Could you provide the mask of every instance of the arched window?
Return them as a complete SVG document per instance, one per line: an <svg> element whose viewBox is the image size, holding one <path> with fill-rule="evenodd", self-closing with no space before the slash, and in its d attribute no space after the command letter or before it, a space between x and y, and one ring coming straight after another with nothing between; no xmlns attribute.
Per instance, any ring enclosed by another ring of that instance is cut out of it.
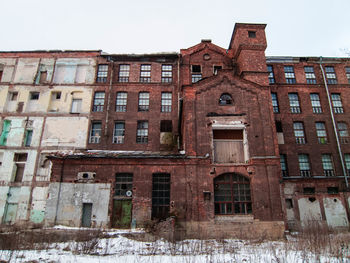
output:
<svg viewBox="0 0 350 263"><path fill-rule="evenodd" d="M249 179L241 175L234 173L227 173L219 176L214 179L214 196L215 214L218 215L241 214L252 214L252 209L251 196Z"/></svg>
<svg viewBox="0 0 350 263"><path fill-rule="evenodd" d="M231 105L233 102L231 95L228 94L228 93L224 93L220 96L219 103L221 105Z"/></svg>

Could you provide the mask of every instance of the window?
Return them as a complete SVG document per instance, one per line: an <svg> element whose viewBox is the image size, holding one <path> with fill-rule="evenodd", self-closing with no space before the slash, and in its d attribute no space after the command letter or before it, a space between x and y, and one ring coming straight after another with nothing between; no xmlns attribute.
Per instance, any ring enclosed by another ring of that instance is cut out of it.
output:
<svg viewBox="0 0 350 263"><path fill-rule="evenodd" d="M348 153L346 154L344 154L344 158L347 172L348 176L350 175L350 154Z"/></svg>
<svg viewBox="0 0 350 263"><path fill-rule="evenodd" d="M244 163L245 159L245 156L243 140L243 129L233 130L223 130L217 129L219 130L213 130L214 157L214 162L219 163Z"/></svg>
<svg viewBox="0 0 350 263"><path fill-rule="evenodd" d="M337 84L337 80L334 68L333 66L326 66L325 69L327 81L328 84Z"/></svg>
<svg viewBox="0 0 350 263"><path fill-rule="evenodd" d="M171 112L172 108L172 93L167 92L163 92L161 96L161 112Z"/></svg>
<svg viewBox="0 0 350 263"><path fill-rule="evenodd" d="M322 154L322 164L325 176L334 176L335 174L332 160L332 156L329 154Z"/></svg>
<svg viewBox="0 0 350 263"><path fill-rule="evenodd" d="M310 96L311 103L312 107L313 113L320 114L318 113L322 113L322 109L320 101L319 94L317 93L311 93Z"/></svg>
<svg viewBox="0 0 350 263"><path fill-rule="evenodd" d="M213 68L213 74L215 75L219 74L218 73L222 68L222 66L214 65Z"/></svg>
<svg viewBox="0 0 350 263"><path fill-rule="evenodd" d="M346 73L346 76L348 80L349 85L350 83L350 67L346 67L345 69ZM1 76L0 78L1 80Z"/></svg>
<svg viewBox="0 0 350 263"><path fill-rule="evenodd" d="M298 157L300 173L300 176L305 177L310 177L311 175L309 160L309 156L306 154L299 154Z"/></svg>
<svg viewBox="0 0 350 263"><path fill-rule="evenodd" d="M52 92L51 99L54 100L60 100L61 98L61 92Z"/></svg>
<svg viewBox="0 0 350 263"><path fill-rule="evenodd" d="M320 144L326 144L327 142L327 134L325 126L325 123L323 122L317 122L315 123L316 127L316 130L318 141Z"/></svg>
<svg viewBox="0 0 350 263"><path fill-rule="evenodd" d="M163 83L171 83L172 81L172 65L162 65L162 67L161 78Z"/></svg>
<svg viewBox="0 0 350 263"><path fill-rule="evenodd" d="M127 173L119 173L115 175L117 176L116 177L115 194L114 195L118 197L130 197L130 192L132 193L133 178L133 174Z"/></svg>
<svg viewBox="0 0 350 263"><path fill-rule="evenodd" d="M225 93L221 95L219 101L219 105L231 105L233 101L231 95L227 93Z"/></svg>
<svg viewBox="0 0 350 263"><path fill-rule="evenodd" d="M279 109L278 102L277 93L271 93L272 100L273 112L275 113L279 113Z"/></svg>
<svg viewBox="0 0 350 263"><path fill-rule="evenodd" d="M129 82L129 75L130 69L130 65L125 64L123 65L119 65L119 77L118 81L121 82Z"/></svg>
<svg viewBox="0 0 350 263"><path fill-rule="evenodd" d="M301 111L300 105L299 102L298 94L296 93L290 93L288 94L291 113L300 113Z"/></svg>
<svg viewBox="0 0 350 263"><path fill-rule="evenodd" d="M308 66L304 67L304 68L307 84L316 84L316 79L314 71L314 68L311 66Z"/></svg>
<svg viewBox="0 0 350 263"><path fill-rule="evenodd" d="M287 177L288 175L287 160L287 158L285 154L281 154L280 157L281 172L283 177Z"/></svg>
<svg viewBox="0 0 350 263"><path fill-rule="evenodd" d="M2 132L0 138L0 144L1 146L5 146L7 142L7 138L9 131L10 133L11 125L11 120L5 120L3 121L3 125Z"/></svg>
<svg viewBox="0 0 350 263"><path fill-rule="evenodd" d="M249 179L241 175L234 173L227 173L219 176L214 179L214 203L215 215L241 214L252 214L252 207L250 185Z"/></svg>
<svg viewBox="0 0 350 263"><path fill-rule="evenodd" d="M338 194L339 192L339 188L337 187L327 187L327 193L330 194Z"/></svg>
<svg viewBox="0 0 350 263"><path fill-rule="evenodd" d="M16 182L22 182L23 177L25 168L25 166L27 159L27 153L15 153L14 155L15 169L13 181Z"/></svg>
<svg viewBox="0 0 350 263"><path fill-rule="evenodd" d="M95 92L94 96L93 107L93 112L103 112L105 96L105 92Z"/></svg>
<svg viewBox="0 0 350 263"><path fill-rule="evenodd" d="M254 31L248 31L248 37L251 38L256 38L256 32Z"/></svg>
<svg viewBox="0 0 350 263"><path fill-rule="evenodd" d="M268 74L269 84L274 84L275 82L274 74L273 70L273 66L271 65L267 65L267 68L269 75Z"/></svg>
<svg viewBox="0 0 350 263"><path fill-rule="evenodd" d="M338 129L340 140L340 142L343 144L349 143L350 139L349 141L349 136L347 124L343 122L339 122L337 123Z"/></svg>
<svg viewBox="0 0 350 263"><path fill-rule="evenodd" d="M139 94L139 98L138 111L148 111L149 109L149 93L147 92L140 92Z"/></svg>
<svg viewBox="0 0 350 263"><path fill-rule="evenodd" d="M280 121L275 121L276 131L278 133L283 133L282 122Z"/></svg>
<svg viewBox="0 0 350 263"><path fill-rule="evenodd" d="M72 102L71 109L71 113L80 113L81 111L82 99L73 99Z"/></svg>
<svg viewBox="0 0 350 263"><path fill-rule="evenodd" d="M118 92L116 96L116 112L126 112L127 108L127 92Z"/></svg>
<svg viewBox="0 0 350 263"><path fill-rule="evenodd" d="M140 72L140 82L151 82L151 65L141 65Z"/></svg>
<svg viewBox="0 0 350 263"><path fill-rule="evenodd" d="M97 77L96 82L101 83L105 83L107 82L108 70L108 65L102 64L104 65L98 65Z"/></svg>
<svg viewBox="0 0 350 263"><path fill-rule="evenodd" d="M202 79L201 68L201 66L199 65L193 65L191 66L192 78L192 83L195 83Z"/></svg>
<svg viewBox="0 0 350 263"><path fill-rule="evenodd" d="M153 174L152 179L152 219L164 219L168 217L169 216L170 208L170 174L166 174L163 173L159 174Z"/></svg>
<svg viewBox="0 0 350 263"><path fill-rule="evenodd" d="M18 98L18 92L10 92L9 95L9 100L12 101L16 101Z"/></svg>
<svg viewBox="0 0 350 263"><path fill-rule="evenodd" d="M138 121L137 126L137 133L136 142L139 143L148 143L148 121Z"/></svg>
<svg viewBox="0 0 350 263"><path fill-rule="evenodd" d="M30 92L30 100L38 100L39 98L40 93L38 92Z"/></svg>
<svg viewBox="0 0 350 263"><path fill-rule="evenodd" d="M26 147L30 147L32 140L33 130L29 129L25 131L24 146Z"/></svg>
<svg viewBox="0 0 350 263"><path fill-rule="evenodd" d="M333 106L333 109L334 113L344 113L344 112L341 99L340 94L333 93L332 95L331 93L331 98Z"/></svg>
<svg viewBox="0 0 350 263"><path fill-rule="evenodd" d="M292 66L284 66L285 77L287 85L288 84L295 84L296 82L294 71L294 67Z"/></svg>
<svg viewBox="0 0 350 263"><path fill-rule="evenodd" d="M90 135L89 139L89 143L99 143L100 141L102 129L102 125L101 121L96 121L92 122Z"/></svg>
<svg viewBox="0 0 350 263"><path fill-rule="evenodd" d="M315 194L315 188L313 187L304 187L303 189L303 193L306 194Z"/></svg>
<svg viewBox="0 0 350 263"><path fill-rule="evenodd" d="M4 69L0 68L0 82L2 82L3 70Z"/></svg>
<svg viewBox="0 0 350 263"><path fill-rule="evenodd" d="M38 72L37 81L39 84L43 84L47 83L47 70L41 70Z"/></svg>
<svg viewBox="0 0 350 263"><path fill-rule="evenodd" d="M306 142L304 131L303 123L301 122L294 122L293 125L294 133L296 141L296 144L305 144Z"/></svg>
<svg viewBox="0 0 350 263"><path fill-rule="evenodd" d="M115 122L114 129L113 143L120 144L124 143L125 129L125 122L123 121L117 121L119 122Z"/></svg>

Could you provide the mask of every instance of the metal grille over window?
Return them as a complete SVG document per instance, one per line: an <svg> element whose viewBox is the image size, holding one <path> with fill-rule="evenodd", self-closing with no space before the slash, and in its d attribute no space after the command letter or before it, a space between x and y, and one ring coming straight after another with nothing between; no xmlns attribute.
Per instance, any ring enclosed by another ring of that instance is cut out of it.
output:
<svg viewBox="0 0 350 263"><path fill-rule="evenodd" d="M277 93L271 93L272 100L273 110L274 113L279 113L279 109L278 102Z"/></svg>
<svg viewBox="0 0 350 263"><path fill-rule="evenodd" d="M115 194L116 197L127 198L131 198L132 194L133 176L132 174L126 173L119 173L121 174L116 174Z"/></svg>
<svg viewBox="0 0 350 263"><path fill-rule="evenodd" d="M127 108L127 92L118 92L116 98L116 112L126 112Z"/></svg>
<svg viewBox="0 0 350 263"><path fill-rule="evenodd" d="M299 101L298 94L296 93L290 93L288 94L289 100L291 113L300 113L301 111Z"/></svg>
<svg viewBox="0 0 350 263"><path fill-rule="evenodd" d="M222 105L231 105L233 102L231 95L227 93L225 93L221 95L219 100L219 104Z"/></svg>
<svg viewBox="0 0 350 263"><path fill-rule="evenodd" d="M172 104L172 93L164 92L163 92L161 96L161 112L171 112Z"/></svg>
<svg viewBox="0 0 350 263"><path fill-rule="evenodd" d="M337 80L335 71L333 66L326 66L325 69L327 81L328 84L337 84Z"/></svg>
<svg viewBox="0 0 350 263"><path fill-rule="evenodd" d="M147 92L140 92L139 95L139 100L138 111L148 111L149 109L149 93Z"/></svg>
<svg viewBox="0 0 350 263"><path fill-rule="evenodd" d="M164 219L168 217L169 216L170 206L170 174L153 174L152 181L152 219Z"/></svg>
<svg viewBox="0 0 350 263"><path fill-rule="evenodd" d="M273 66L269 65L268 64L267 69L269 74L268 76L269 82L269 84L274 84L275 82L275 80L273 70Z"/></svg>
<svg viewBox="0 0 350 263"><path fill-rule="evenodd" d="M332 160L332 156L329 154L322 154L322 163L325 177L326 176L334 176L335 174Z"/></svg>
<svg viewBox="0 0 350 263"><path fill-rule="evenodd" d="M93 111L96 112L103 112L104 103L105 97L105 92L95 92L93 106Z"/></svg>
<svg viewBox="0 0 350 263"><path fill-rule="evenodd" d="M151 82L151 65L141 65L140 72L140 82Z"/></svg>
<svg viewBox="0 0 350 263"><path fill-rule="evenodd" d="M344 113L344 112L341 99L340 94L331 94L331 98L333 106L333 109L334 113Z"/></svg>
<svg viewBox="0 0 350 263"><path fill-rule="evenodd" d="M287 162L287 158L285 154L281 154L280 157L281 172L283 177L287 177L288 175Z"/></svg>
<svg viewBox="0 0 350 263"><path fill-rule="evenodd" d="M129 82L129 75L130 69L130 65L120 65L119 68L119 76L118 81L121 82Z"/></svg>
<svg viewBox="0 0 350 263"><path fill-rule="evenodd" d="M316 77L314 72L314 68L311 66L308 66L304 67L304 68L307 84L316 84Z"/></svg>
<svg viewBox="0 0 350 263"><path fill-rule="evenodd" d="M125 129L125 122L120 121L115 123L114 130L113 143L120 144L124 143Z"/></svg>
<svg viewBox="0 0 350 263"><path fill-rule="evenodd" d="M324 122L317 122L315 123L316 127L316 131L318 139L318 142L321 144L326 144L327 142L327 134L325 124Z"/></svg>
<svg viewBox="0 0 350 263"><path fill-rule="evenodd" d="M287 85L288 84L295 84L296 82L294 71L294 67L292 66L284 66L285 77Z"/></svg>
<svg viewBox="0 0 350 263"><path fill-rule="evenodd" d="M98 69L96 82L101 83L105 83L107 82L108 70L108 65L98 65Z"/></svg>
<svg viewBox="0 0 350 263"><path fill-rule="evenodd" d="M102 123L100 122L93 122L91 126L91 130L89 139L89 143L99 143L100 141L101 135Z"/></svg>
<svg viewBox="0 0 350 263"><path fill-rule="evenodd" d="M148 121L138 121L137 126L137 135L136 142L139 143L148 143Z"/></svg>
<svg viewBox="0 0 350 263"><path fill-rule="evenodd" d="M309 159L309 156L306 154L299 154L298 157L300 173L300 176L305 177L310 177L311 175Z"/></svg>
<svg viewBox="0 0 350 263"><path fill-rule="evenodd" d="M293 125L295 138L296 140L296 144L304 144L306 143L303 124L302 122L294 122Z"/></svg>
<svg viewBox="0 0 350 263"><path fill-rule="evenodd" d="M172 81L172 65L162 65L162 74L161 72L162 82L165 83L171 83Z"/></svg>
<svg viewBox="0 0 350 263"><path fill-rule="evenodd" d="M340 141L342 144L346 144L350 142L350 140L348 130L347 124L343 122L339 122L337 123L339 135L340 139Z"/></svg>
<svg viewBox="0 0 350 263"><path fill-rule="evenodd" d="M226 174L222 174L214 179L214 200L215 214L218 215L243 214L251 214L252 212L251 194L250 187L250 183L248 179L241 175L234 173L230 173Z"/></svg>
<svg viewBox="0 0 350 263"><path fill-rule="evenodd" d="M310 97L313 113L318 114L322 113L322 109L320 100L319 96L320 95L316 93L312 93L311 95L310 93Z"/></svg>

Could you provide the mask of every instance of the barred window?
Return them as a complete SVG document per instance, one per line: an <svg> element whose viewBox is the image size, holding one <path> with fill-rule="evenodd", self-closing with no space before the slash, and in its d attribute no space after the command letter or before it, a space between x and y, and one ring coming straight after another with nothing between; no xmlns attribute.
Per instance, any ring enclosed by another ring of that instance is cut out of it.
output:
<svg viewBox="0 0 350 263"><path fill-rule="evenodd" d="M288 84L295 84L296 82L294 71L294 67L292 66L284 66L285 77L287 85Z"/></svg>
<svg viewBox="0 0 350 263"><path fill-rule="evenodd" d="M317 114L322 113L322 109L320 100L319 95L318 93L311 93L310 96L311 104L313 112Z"/></svg>
<svg viewBox="0 0 350 263"><path fill-rule="evenodd" d="M275 82L274 74L273 70L273 66L272 65L268 65L267 68L269 74L268 77L269 80L269 84L274 84Z"/></svg>
<svg viewBox="0 0 350 263"><path fill-rule="evenodd" d="M119 65L119 74L118 81L121 82L129 82L130 65L126 64L123 64Z"/></svg>
<svg viewBox="0 0 350 263"><path fill-rule="evenodd" d="M328 84L337 84L337 79L335 71L333 66L326 66L325 69L327 81Z"/></svg>
<svg viewBox="0 0 350 263"><path fill-rule="evenodd" d="M123 121L117 121L119 122L115 122L114 129L113 143L120 144L124 143L125 129L125 122Z"/></svg>
<svg viewBox="0 0 350 263"><path fill-rule="evenodd" d="M127 92L117 92L116 99L116 112L126 112L127 108Z"/></svg>
<svg viewBox="0 0 350 263"><path fill-rule="evenodd" d="M335 175L334 170L332 159L332 158L331 154L322 154L322 163L325 177L326 176L333 176Z"/></svg>
<svg viewBox="0 0 350 263"><path fill-rule="evenodd" d="M149 109L149 93L147 92L140 92L139 94L139 98L138 111L148 111Z"/></svg>
<svg viewBox="0 0 350 263"><path fill-rule="evenodd" d="M298 94L296 93L290 93L288 94L289 100L291 113L300 113L301 111L300 105L299 102Z"/></svg>
<svg viewBox="0 0 350 263"><path fill-rule="evenodd" d="M162 65L162 74L161 72L162 82L165 83L171 83L172 81L172 65Z"/></svg>
<svg viewBox="0 0 350 263"><path fill-rule="evenodd" d="M279 113L279 109L278 102L277 93L271 93L272 100L273 112L275 113Z"/></svg>
<svg viewBox="0 0 350 263"><path fill-rule="evenodd" d="M102 112L104 107L105 93L106 92L95 92L94 96L93 107L93 112Z"/></svg>
<svg viewBox="0 0 350 263"><path fill-rule="evenodd" d="M148 121L138 121L137 126L137 135L136 142L139 143L148 143Z"/></svg>
<svg viewBox="0 0 350 263"><path fill-rule="evenodd" d="M105 83L107 82L108 70L108 65L102 64L104 65L98 65L97 77L96 82L101 83Z"/></svg>
<svg viewBox="0 0 350 263"><path fill-rule="evenodd" d="M314 68L311 66L308 66L304 67L304 68L307 84L316 84L316 77L314 72Z"/></svg>
<svg viewBox="0 0 350 263"><path fill-rule="evenodd" d="M172 108L172 93L167 92L163 92L161 96L161 112L171 112Z"/></svg>
<svg viewBox="0 0 350 263"><path fill-rule="evenodd" d="M315 123L317 136L318 138L318 142L321 144L326 144L327 142L327 134L325 124L324 122L317 122Z"/></svg>
<svg viewBox="0 0 350 263"><path fill-rule="evenodd" d="M302 177L310 177L311 175L309 159L309 156L306 154L299 154L298 157L299 164L300 174Z"/></svg>
<svg viewBox="0 0 350 263"><path fill-rule="evenodd" d="M302 122L295 122L293 123L294 133L297 145L298 144L305 144L306 142L304 131L304 127Z"/></svg>
<svg viewBox="0 0 350 263"><path fill-rule="evenodd" d="M151 65L147 64L143 64L142 66L141 64L140 71L140 82L151 82Z"/></svg>
<svg viewBox="0 0 350 263"><path fill-rule="evenodd" d="M332 94L331 95L331 101L332 99L333 109L334 113L344 113L344 112L343 108L340 94L334 93Z"/></svg>

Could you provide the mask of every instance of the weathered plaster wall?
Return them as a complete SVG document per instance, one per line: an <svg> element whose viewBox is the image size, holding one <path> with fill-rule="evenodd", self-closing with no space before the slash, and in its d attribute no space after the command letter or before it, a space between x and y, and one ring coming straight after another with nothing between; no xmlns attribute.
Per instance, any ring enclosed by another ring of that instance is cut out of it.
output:
<svg viewBox="0 0 350 263"><path fill-rule="evenodd" d="M62 59L57 59L56 64L54 78L53 83L67 84L80 83L85 83L89 84L94 82L95 74L95 70L93 66L95 65L95 60L88 58L84 59L70 58L60 58Z"/></svg>
<svg viewBox="0 0 350 263"><path fill-rule="evenodd" d="M36 75L40 59L38 58L22 58L18 60L14 80L14 82L18 83L22 83L31 84L33 83Z"/></svg>
<svg viewBox="0 0 350 263"><path fill-rule="evenodd" d="M93 184L87 184L83 183L79 184L69 183L62 183L60 189L60 183L51 183L48 190L49 196L47 200L47 206L45 214L46 224L50 225L54 224L56 214L57 202L58 204L56 224L60 224L79 227L81 224L83 203L92 203L92 226L98 227L102 226L103 227L108 225L109 221L108 212L110 192L111 184L101 184L97 183Z"/></svg>
<svg viewBox="0 0 350 263"><path fill-rule="evenodd" d="M323 199L325 214L328 226L333 227L347 227L349 226L349 222L347 216L345 208L339 198L333 197L335 198L325 198Z"/></svg>
<svg viewBox="0 0 350 263"><path fill-rule="evenodd" d="M16 62L16 58L0 58L0 64L4 65L4 68L2 77L1 81L4 82L11 82L12 80L13 75L15 68Z"/></svg>
<svg viewBox="0 0 350 263"><path fill-rule="evenodd" d="M36 223L42 223L45 217L46 202L48 190L48 187L35 187L33 188L32 197L32 205L31 209L30 218L31 222Z"/></svg>
<svg viewBox="0 0 350 263"><path fill-rule="evenodd" d="M310 201L310 198L300 198L298 201L299 210L300 216L300 218L302 225L305 225L308 221L313 220L322 220L321 210L320 208L320 204L319 200Z"/></svg>

